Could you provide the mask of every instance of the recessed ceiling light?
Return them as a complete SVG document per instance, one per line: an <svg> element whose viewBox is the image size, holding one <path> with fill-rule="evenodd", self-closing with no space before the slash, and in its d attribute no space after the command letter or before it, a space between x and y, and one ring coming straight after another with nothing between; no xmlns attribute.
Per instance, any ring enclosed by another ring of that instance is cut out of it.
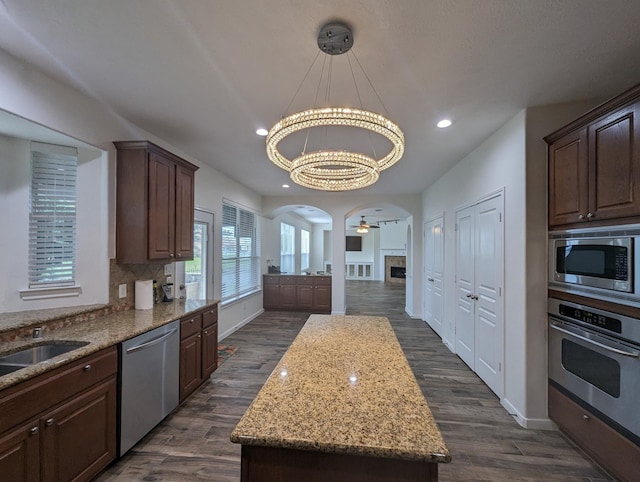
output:
<svg viewBox="0 0 640 482"><path fill-rule="evenodd" d="M437 123L437 127L441 128L445 128L451 126L452 122L451 121L447 119L443 119Z"/></svg>
<svg viewBox="0 0 640 482"><path fill-rule="evenodd" d="M291 187L287 184L283 184L282 187L284 188L288 188Z"/></svg>
<svg viewBox="0 0 640 482"><path fill-rule="evenodd" d="M263 128L260 128L256 130L256 134L260 136L267 136L268 132L267 130Z"/></svg>

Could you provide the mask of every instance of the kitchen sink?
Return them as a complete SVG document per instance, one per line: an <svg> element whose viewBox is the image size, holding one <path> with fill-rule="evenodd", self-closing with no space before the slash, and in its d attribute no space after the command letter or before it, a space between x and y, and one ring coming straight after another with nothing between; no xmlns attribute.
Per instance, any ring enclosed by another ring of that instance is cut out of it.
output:
<svg viewBox="0 0 640 482"><path fill-rule="evenodd" d="M0 357L0 376L2 376L30 365L39 363L87 345L89 342L65 341L51 341L31 346L20 351L6 355Z"/></svg>

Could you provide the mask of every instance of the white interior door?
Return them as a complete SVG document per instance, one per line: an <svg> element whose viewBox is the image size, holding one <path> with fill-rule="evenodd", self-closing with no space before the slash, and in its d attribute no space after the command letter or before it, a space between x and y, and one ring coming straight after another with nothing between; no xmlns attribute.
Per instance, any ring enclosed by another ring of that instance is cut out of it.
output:
<svg viewBox="0 0 640 482"><path fill-rule="evenodd" d="M503 210L503 196L500 194L469 207L460 210L456 212L457 234L456 291L456 352L500 398L503 394L504 386L502 367L504 348L504 322L502 296L504 251L502 214Z"/></svg>
<svg viewBox="0 0 640 482"><path fill-rule="evenodd" d="M456 260L456 289L455 350L458 355L471 369L475 370L475 318L473 296L475 284L474 275L475 225L474 206L456 212L457 247Z"/></svg>
<svg viewBox="0 0 640 482"><path fill-rule="evenodd" d="M444 245L443 241L444 231L444 221L442 216L425 224L425 272L426 280L424 284L425 320L438 335L442 338L443 334L443 279L444 255Z"/></svg>
<svg viewBox="0 0 640 482"><path fill-rule="evenodd" d="M502 396L503 392L502 360L503 348L503 323L501 295L503 278L502 213L502 195L482 202L475 207L476 228L475 271L474 275L475 281L474 297L475 307L475 371L480 377L498 396Z"/></svg>

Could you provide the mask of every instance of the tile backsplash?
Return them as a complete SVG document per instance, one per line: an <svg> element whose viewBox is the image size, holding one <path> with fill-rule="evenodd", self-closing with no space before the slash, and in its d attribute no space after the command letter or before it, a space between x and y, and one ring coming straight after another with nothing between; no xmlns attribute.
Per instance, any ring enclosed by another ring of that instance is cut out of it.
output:
<svg viewBox="0 0 640 482"><path fill-rule="evenodd" d="M166 277L164 274L164 267L165 263L153 263L142 265L121 265L117 264L115 259L110 259L109 305L123 305L129 308L134 308L134 302L135 280L156 280L160 285L166 282ZM119 285L126 284L127 288L127 296L123 298L119 298Z"/></svg>

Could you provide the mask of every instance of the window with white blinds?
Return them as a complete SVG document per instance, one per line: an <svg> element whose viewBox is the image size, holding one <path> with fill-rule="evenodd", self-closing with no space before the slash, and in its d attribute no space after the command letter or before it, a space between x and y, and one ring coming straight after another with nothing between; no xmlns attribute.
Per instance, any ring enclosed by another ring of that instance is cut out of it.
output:
<svg viewBox="0 0 640 482"><path fill-rule="evenodd" d="M280 247L281 251L280 256L280 273L295 273L295 227L285 223L281 223L281 240Z"/></svg>
<svg viewBox="0 0 640 482"><path fill-rule="evenodd" d="M222 234L222 302L234 300L251 293L259 289L260 261L260 254L258 216L254 213L234 205L227 201L223 201Z"/></svg>
<svg viewBox="0 0 640 482"><path fill-rule="evenodd" d="M75 284L76 261L76 211L77 149L68 147L31 142L31 183L30 202L28 279L30 288L69 286Z"/></svg>
<svg viewBox="0 0 640 482"><path fill-rule="evenodd" d="M301 247L300 251L301 261L301 271L308 271L310 266L310 232L304 229L301 229Z"/></svg>

